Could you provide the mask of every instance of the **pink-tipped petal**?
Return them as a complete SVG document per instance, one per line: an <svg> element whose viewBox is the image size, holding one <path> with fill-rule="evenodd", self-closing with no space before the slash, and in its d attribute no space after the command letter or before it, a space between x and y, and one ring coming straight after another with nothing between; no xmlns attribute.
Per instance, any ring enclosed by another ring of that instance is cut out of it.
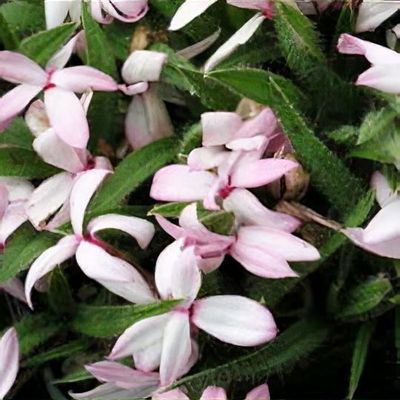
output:
<svg viewBox="0 0 400 400"><path fill-rule="evenodd" d="M260 225L278 229L288 232L293 232L299 227L300 221L293 217L288 215L270 210L261 203L256 196L249 191L244 189L235 189L230 194L223 202L224 210L234 212L236 219L239 224L250 225Z"/></svg>
<svg viewBox="0 0 400 400"><path fill-rule="evenodd" d="M197 295L201 285L201 274L197 266L197 257L195 256L193 246L184 248L184 242L182 239L174 242L165 248L160 254L157 260L155 274L155 279L158 291L163 299L179 299L192 301Z"/></svg>
<svg viewBox="0 0 400 400"><path fill-rule="evenodd" d="M46 227L47 220L60 209L69 198L74 179L72 175L65 172L53 176L44 181L35 189L26 205L26 213L30 221L35 227L36 229L40 230Z"/></svg>
<svg viewBox="0 0 400 400"><path fill-rule="evenodd" d="M228 4L236 7L248 9L253 9L261 11L268 10L269 10L270 6L269 5L270 1L268 0L227 0Z"/></svg>
<svg viewBox="0 0 400 400"><path fill-rule="evenodd" d="M297 167L298 167L298 163L290 160L278 159L263 159L254 162L242 163L236 168L234 170L231 176L231 183L233 187L249 188L253 188L265 185L278 179L288 172Z"/></svg>
<svg viewBox="0 0 400 400"><path fill-rule="evenodd" d="M77 240L74 236L66 236L59 241L55 246L49 248L40 255L31 266L28 272L25 283L25 295L29 306L33 309L31 298L31 291L37 281L57 267L57 266L70 258L74 255L79 244Z"/></svg>
<svg viewBox="0 0 400 400"><path fill-rule="evenodd" d="M385 176L379 172L375 172L371 179L371 186L376 192L376 199L380 206L382 208L388 205L399 198L397 192L394 192Z"/></svg>
<svg viewBox="0 0 400 400"><path fill-rule="evenodd" d="M94 169L81 174L79 178L76 181L71 192L70 200L71 214L71 222L75 234L82 236L84 215L87 207L92 197L105 178L111 171L106 170Z"/></svg>
<svg viewBox="0 0 400 400"><path fill-rule="evenodd" d="M269 388L267 384L263 384L255 388L248 393L245 399L246 400L270 400L270 395Z"/></svg>
<svg viewBox="0 0 400 400"><path fill-rule="evenodd" d="M387 48L368 41L363 40L348 34L342 34L339 39L337 47L339 52L345 54L351 54L362 55L366 57L372 64L377 65L400 64L400 55L396 52Z"/></svg>
<svg viewBox="0 0 400 400"><path fill-rule="evenodd" d="M201 200L206 197L216 178L215 174L205 171L191 171L189 166L184 165L170 165L159 170L154 176L150 194L150 196L154 199L162 201L180 201L187 202Z"/></svg>
<svg viewBox="0 0 400 400"><path fill-rule="evenodd" d="M388 2L383 1L376 4L370 1L366 2L363 2L359 7L356 25L356 32L358 33L368 31L373 31L385 21L388 19L400 9L400 5L396 4L397 3L392 4Z"/></svg>
<svg viewBox="0 0 400 400"><path fill-rule="evenodd" d="M224 145L234 139L236 134L242 126L243 122L241 117L237 113L231 112L209 112L201 114L201 119L203 138L203 146L207 147L212 146Z"/></svg>
<svg viewBox="0 0 400 400"><path fill-rule="evenodd" d="M135 22L139 20L144 17L149 9L148 4L148 0L102 0L102 6L105 12L106 12L115 18L123 22L130 23Z"/></svg>
<svg viewBox="0 0 400 400"><path fill-rule="evenodd" d="M156 215L156 220L163 230L175 239L179 239L185 235L185 233L184 229L179 226L172 223L162 216Z"/></svg>
<svg viewBox="0 0 400 400"><path fill-rule="evenodd" d="M45 0L44 4L45 6L46 25L47 29L51 29L57 27L63 23L67 16L72 3L71 0L58 1L50 0Z"/></svg>
<svg viewBox="0 0 400 400"><path fill-rule="evenodd" d="M106 229L114 229L122 231L128 234L134 238L142 249L145 249L150 243L154 235L155 231L154 225L147 220L131 216L127 216L115 214L108 214L96 218L91 221L88 226L88 231L93 235L97 232Z"/></svg>
<svg viewBox="0 0 400 400"><path fill-rule="evenodd" d="M400 93L400 78L398 72L400 65L400 56L398 64L383 65L379 65L372 67L360 75L356 83L358 85L367 86L387 93L398 94Z"/></svg>
<svg viewBox="0 0 400 400"><path fill-rule="evenodd" d="M70 91L81 93L89 90L98 91L114 91L118 90L118 85L110 76L94 68L86 66L76 66L67 68L57 71L52 75L51 82L61 88Z"/></svg>
<svg viewBox="0 0 400 400"><path fill-rule="evenodd" d="M171 30L179 30L206 11L210 6L214 4L218 0L201 0L203 1L195 0L185 0L184 2L177 11L171 21L169 28Z"/></svg>
<svg viewBox="0 0 400 400"><path fill-rule="evenodd" d="M28 217L25 211L25 202L20 201L9 204L0 222L0 244L4 245L10 235L16 230L25 222L27 221Z"/></svg>
<svg viewBox="0 0 400 400"><path fill-rule="evenodd" d="M200 399L201 400L227 400L227 398L226 391L222 388L214 386L209 386L204 390Z"/></svg>
<svg viewBox="0 0 400 400"><path fill-rule="evenodd" d="M208 72L232 54L239 46L244 44L249 41L254 34L264 21L266 17L261 13L257 13L238 30L229 40L225 43L209 58L204 67L204 71Z"/></svg>
<svg viewBox="0 0 400 400"><path fill-rule="evenodd" d="M108 358L112 360L120 359L135 354L136 352L140 352L154 346L163 341L164 330L166 325L170 318L170 313L160 315L144 319L136 323L129 328L125 330L123 334L118 339L112 350L112 351Z"/></svg>
<svg viewBox="0 0 400 400"><path fill-rule="evenodd" d="M42 90L40 86L34 86L26 84L22 84L17 86L5 94L0 98L0 122L8 121L18 115L41 90Z"/></svg>
<svg viewBox="0 0 400 400"><path fill-rule="evenodd" d="M191 339L190 332L189 312L173 311L171 316L164 330L164 334L160 367L160 381L162 386L169 386L178 378L181 371L187 363L192 353Z"/></svg>
<svg viewBox="0 0 400 400"><path fill-rule="evenodd" d="M12 296L24 303L26 303L26 299L24 289L24 287L20 279L16 278L13 278L8 281L2 284L0 284L0 288Z"/></svg>
<svg viewBox="0 0 400 400"><path fill-rule="evenodd" d="M7 51L0 51L0 77L3 79L13 83L19 83L42 87L45 85L47 78L45 71L37 64L24 55L15 52Z"/></svg>
<svg viewBox="0 0 400 400"><path fill-rule="evenodd" d="M205 147L197 148L191 151L188 157L187 163L191 169L196 170L208 170L217 167L221 164L226 160L230 153L224 150L224 148L219 146L215 146L211 147Z"/></svg>
<svg viewBox="0 0 400 400"><path fill-rule="evenodd" d="M84 273L90 278L95 280L112 292L125 299L133 303L142 304L148 304L157 301L148 285L144 279L134 267L122 259L112 256L100 247L94 244L82 240L76 252L76 259L78 264Z"/></svg>
<svg viewBox="0 0 400 400"><path fill-rule="evenodd" d="M17 376L19 365L19 346L17 334L16 330L13 328L9 328L5 333L0 340L0 399L3 399L11 388L15 381Z"/></svg>
<svg viewBox="0 0 400 400"><path fill-rule="evenodd" d="M153 395L152 400L190 400L188 396L180 389L174 389L169 391L161 393L157 393Z"/></svg>
<svg viewBox="0 0 400 400"><path fill-rule="evenodd" d="M79 38L80 32L71 38L57 53L55 53L47 63L46 68L53 69L61 69L65 67L72 55L75 51Z"/></svg>
<svg viewBox="0 0 400 400"><path fill-rule="evenodd" d="M245 121L242 126L237 132L235 136L236 139L241 138L248 138L260 135L262 135L268 138L272 137L278 127L278 122L276 117L274 113L271 109L266 107L256 115L256 116Z"/></svg>
<svg viewBox="0 0 400 400"><path fill-rule="evenodd" d="M267 308L254 301L241 296L214 296L199 300L193 304L192 311L192 322L198 327L213 336L224 342L240 346L254 346L259 345L274 339L277 333L277 328L273 316Z"/></svg>
<svg viewBox="0 0 400 400"><path fill-rule="evenodd" d="M44 101L51 126L53 127L55 132L63 141L71 146L82 149L86 148L89 137L89 129L85 111L79 99L73 92L62 89L60 88L54 87L45 91ZM65 110L69 110L66 114ZM70 118L72 114L74 118Z"/></svg>

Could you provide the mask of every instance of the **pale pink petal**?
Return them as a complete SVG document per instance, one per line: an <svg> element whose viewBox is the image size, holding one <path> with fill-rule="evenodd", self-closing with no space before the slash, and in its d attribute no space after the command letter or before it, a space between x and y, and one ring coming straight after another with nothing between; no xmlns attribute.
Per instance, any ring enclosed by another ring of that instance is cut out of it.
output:
<svg viewBox="0 0 400 400"><path fill-rule="evenodd" d="M85 369L95 377L98 381L113 383L122 388L128 389L141 388L151 388L154 390L159 386L159 373L145 373L141 371L130 368L129 367L115 362L107 361L102 361L85 366Z"/></svg>
<svg viewBox="0 0 400 400"><path fill-rule="evenodd" d="M19 346L17 334L16 330L13 328L9 328L5 333L0 340L0 399L3 399L11 388L14 383L16 379L19 367Z"/></svg>
<svg viewBox="0 0 400 400"><path fill-rule="evenodd" d="M113 21L113 17L111 15L107 15L103 12L102 8L103 0L91 0L90 3L90 10L93 18L97 21L102 24L108 24Z"/></svg>
<svg viewBox="0 0 400 400"><path fill-rule="evenodd" d="M175 239L179 239L185 235L185 233L184 229L179 226L172 223L162 216L156 215L156 219L158 223L166 233L167 233Z"/></svg>
<svg viewBox="0 0 400 400"><path fill-rule="evenodd" d="M135 352L133 356L135 367L140 370L146 372L150 372L158 369L161 361L162 346L162 342L161 340L157 342L140 351Z"/></svg>
<svg viewBox="0 0 400 400"><path fill-rule="evenodd" d="M46 90L44 100L48 117L49 117L50 123L57 135L65 142L71 146L83 149L86 147L89 137L89 129L85 111L81 103L78 98L73 92L54 87ZM64 112L68 109L68 113Z"/></svg>
<svg viewBox="0 0 400 400"><path fill-rule="evenodd" d="M226 146L227 148L234 151L255 151L266 148L268 143L268 139L263 135L260 135L249 138L245 138L235 139L230 142Z"/></svg>
<svg viewBox="0 0 400 400"><path fill-rule="evenodd" d="M135 22L139 20L145 16L149 8L148 5L148 0L102 0L102 6L106 12L120 21L130 23Z"/></svg>
<svg viewBox="0 0 400 400"><path fill-rule="evenodd" d="M234 189L223 202L223 206L225 210L234 212L237 222L243 225L260 225L278 229L288 232L293 232L299 227L300 221L293 217L288 215L270 210L262 204L256 196L249 191L244 189Z"/></svg>
<svg viewBox="0 0 400 400"><path fill-rule="evenodd" d="M26 205L26 213L30 221L35 227L35 228L40 230L46 227L46 221L62 207L64 203L68 201L74 179L72 175L68 173L61 173L51 177L44 181L35 189Z"/></svg>
<svg viewBox="0 0 400 400"><path fill-rule="evenodd" d="M371 182L371 186L376 192L376 198L379 204L382 208L386 206L394 201L398 199L398 193L394 192L385 176L379 172L375 172L372 177Z"/></svg>
<svg viewBox="0 0 400 400"><path fill-rule="evenodd" d="M79 266L87 277L95 280L112 292L120 296L133 303L142 304L152 303L151 302L157 301L148 285L144 279L134 267L125 261L109 254L99 246L82 240L76 252L76 259Z"/></svg>
<svg viewBox="0 0 400 400"><path fill-rule="evenodd" d="M234 169L231 175L231 185L235 187L249 188L253 188L265 185L278 179L288 172L297 167L298 167L298 163L290 160L280 159L264 159L253 162L245 163L241 163L240 166Z"/></svg>
<svg viewBox="0 0 400 400"><path fill-rule="evenodd" d="M17 299L25 303L26 303L26 299L24 291L24 287L21 281L17 278L13 278L8 281L2 284L0 284L0 289L4 290L6 292Z"/></svg>
<svg viewBox="0 0 400 400"><path fill-rule="evenodd" d="M41 134L45 132L50 128L51 128L50 123L48 119L44 104L42 100L36 100L31 103L25 114L25 121L30 130L35 137L37 137Z"/></svg>
<svg viewBox="0 0 400 400"><path fill-rule="evenodd" d="M218 0L186 0L179 8L171 21L169 29L172 30L179 30L206 11L210 6L214 4Z"/></svg>
<svg viewBox="0 0 400 400"><path fill-rule="evenodd" d="M289 261L314 261L319 259L320 257L318 250L310 244L303 240L289 233L283 231L262 226L250 226L246 227L241 227L238 232L236 245L238 243L244 246L252 247L264 250L268 253L279 256Z"/></svg>
<svg viewBox="0 0 400 400"><path fill-rule="evenodd" d="M34 262L31 266L28 272L25 283L25 293L29 307L33 308L31 298L31 292L36 282L59 265L74 255L79 244L78 240L73 236L66 236L59 241L55 246L51 247L42 253Z"/></svg>
<svg viewBox="0 0 400 400"><path fill-rule="evenodd" d="M226 160L230 153L224 150L223 146L215 146L211 147L205 147L197 148L191 151L188 157L187 162L191 169L196 170L208 170L217 167Z"/></svg>
<svg viewBox="0 0 400 400"><path fill-rule="evenodd" d="M204 71L208 72L232 54L239 46L244 44L249 41L256 31L264 21L266 17L261 13L257 13L248 21L226 42L209 58L204 67Z"/></svg>
<svg viewBox="0 0 400 400"><path fill-rule="evenodd" d="M208 48L212 46L219 37L221 32L221 31L220 27L219 29L209 36L202 40L192 45L178 51L175 53L178 55L189 60L189 59L193 58L207 50Z"/></svg>
<svg viewBox="0 0 400 400"><path fill-rule="evenodd" d="M86 167L85 163L86 159L82 159L80 152L60 139L53 129L50 129L42 133L33 141L33 148L44 161L49 164L74 174L84 170ZM83 153L87 153L85 149Z"/></svg>
<svg viewBox="0 0 400 400"><path fill-rule="evenodd" d="M194 201L201 200L206 197L216 178L214 174L204 171L191 171L189 166L183 165L170 165L159 170L154 176L150 194L150 196L154 199L162 201Z"/></svg>
<svg viewBox="0 0 400 400"><path fill-rule="evenodd" d="M183 239L174 242L165 248L160 254L157 260L155 274L155 279L157 288L160 294L163 299L179 299L192 301L197 295L201 285L201 274L197 266L197 257L195 256L193 246L183 248Z"/></svg>
<svg viewBox="0 0 400 400"><path fill-rule="evenodd" d="M226 0L228 4L241 8L249 9L253 9L261 11L269 10L271 6L270 5L270 1L268 0Z"/></svg>
<svg viewBox="0 0 400 400"><path fill-rule="evenodd" d="M15 52L7 51L0 51L0 77L3 79L13 83L21 83L41 87L45 85L47 79L47 75L43 69L37 64L24 55Z"/></svg>
<svg viewBox="0 0 400 400"><path fill-rule="evenodd" d="M118 359L133 355L137 352L140 352L163 341L164 330L167 323L170 318L170 313L159 315L142 320L136 323L129 328L125 330L123 334L118 339L112 350L112 351L108 358L112 360Z"/></svg>
<svg viewBox="0 0 400 400"><path fill-rule="evenodd" d="M375 244L393 239L400 236L400 227L397 221L398 217L400 214L400 199L397 199L389 204L385 207L380 210L370 222L364 231L364 241L370 244Z"/></svg>
<svg viewBox="0 0 400 400"><path fill-rule="evenodd" d="M253 137L259 135L263 135L268 138L272 137L275 133L278 126L278 122L276 117L274 113L271 109L266 107L254 117L249 119L244 122L240 129L236 132L235 137L236 139L241 138L248 138Z"/></svg>
<svg viewBox="0 0 400 400"><path fill-rule="evenodd" d="M363 40L348 34L342 34L339 39L337 47L339 52L345 54L351 54L362 55L366 57L371 63L375 65L379 65L400 64L400 55L396 52L387 48L368 41Z"/></svg>
<svg viewBox="0 0 400 400"><path fill-rule="evenodd" d="M272 340L277 335L277 328L273 317L269 310L258 303L254 301L241 296L227 296L214 296L198 300L193 304L191 320L196 326L222 341L228 343L240 346L256 346Z"/></svg>
<svg viewBox="0 0 400 400"><path fill-rule="evenodd" d="M157 393L152 396L152 400L190 400L188 396L180 389L174 389L169 391L161 393Z"/></svg>
<svg viewBox="0 0 400 400"><path fill-rule="evenodd" d="M400 56L397 64L383 65L378 65L371 68L366 71L359 76L356 84L359 85L366 86L389 93L396 94L400 94L400 78L398 73L400 66Z"/></svg>
<svg viewBox="0 0 400 400"><path fill-rule="evenodd" d="M45 0L45 7L46 25L47 29L52 29L63 23L67 16L72 3L71 0L56 1L54 0Z"/></svg>
<svg viewBox="0 0 400 400"><path fill-rule="evenodd" d="M270 400L270 395L269 388L267 384L263 384L255 388L248 393L245 399L246 400Z"/></svg>
<svg viewBox="0 0 400 400"><path fill-rule="evenodd" d="M155 141L173 135L173 126L167 109L164 102L159 96L155 87L150 87L148 91L134 97L131 102L128 109L125 120L125 130L126 136L129 142L134 149L139 149Z"/></svg>
<svg viewBox="0 0 400 400"><path fill-rule="evenodd" d="M148 82L140 82L130 85L126 85L122 84L118 85L119 90L128 96L132 96L146 92L149 89L150 85Z"/></svg>
<svg viewBox="0 0 400 400"><path fill-rule="evenodd" d="M109 159L105 157L94 157L94 168L96 169L100 169L107 170L111 172L113 171L113 167Z"/></svg>
<svg viewBox="0 0 400 400"><path fill-rule="evenodd" d="M134 84L140 82L154 82L159 81L162 69L167 60L167 55L164 53L145 50L138 50L131 53L131 54L125 62L121 71L123 79L129 84Z"/></svg>
<svg viewBox="0 0 400 400"><path fill-rule="evenodd" d="M70 91L82 93L89 90L98 91L114 91L118 90L118 85L110 76L94 68L87 66L75 66L73 67L66 68L54 72L51 78L51 82L57 86L68 91Z"/></svg>
<svg viewBox="0 0 400 400"><path fill-rule="evenodd" d="M55 53L47 63L46 68L54 69L52 68L60 69L64 68L75 51L79 38L80 32L75 35L56 53Z"/></svg>
<svg viewBox="0 0 400 400"><path fill-rule="evenodd" d="M19 201L9 204L0 222L0 244L4 245L9 236L18 228L25 222L27 221L28 217L25 211L25 202Z"/></svg>
<svg viewBox="0 0 400 400"><path fill-rule="evenodd" d="M204 390L200 399L201 400L227 400L227 398L226 391L222 388L213 386L209 386Z"/></svg>
<svg viewBox="0 0 400 400"><path fill-rule="evenodd" d="M0 122L4 122L9 120L13 118L18 115L41 90L42 90L40 86L34 86L26 84L22 84L17 86L5 94L0 98Z"/></svg>
<svg viewBox="0 0 400 400"><path fill-rule="evenodd" d="M206 258L198 260L198 267L202 272L206 274L210 273L214 271L220 267L225 258L225 253L224 255L216 257Z"/></svg>
<svg viewBox="0 0 400 400"><path fill-rule="evenodd" d="M239 131L243 123L242 118L237 113L231 112L209 112L201 114L201 119L203 138L203 146L209 147L210 146L224 145L235 138L235 134Z"/></svg>
<svg viewBox="0 0 400 400"><path fill-rule="evenodd" d="M348 237L354 244L360 247L365 250L383 257L386 257L396 259L400 259L400 239L396 237L394 239L382 242L371 244L366 242L364 238L364 230L361 228L349 228L342 230L342 233Z"/></svg>
<svg viewBox="0 0 400 400"><path fill-rule="evenodd" d="M106 215L100 216L92 220L88 225L88 231L93 235L97 232L106 229L114 229L122 231L128 234L134 238L142 249L145 249L149 244L154 236L155 230L154 225L147 220L131 216L127 216L115 214L108 214Z"/></svg>
<svg viewBox="0 0 400 400"><path fill-rule="evenodd" d="M6 211L6 209L9 203L9 194L8 190L6 186L2 184L0 184L0 220L1 220Z"/></svg>
<svg viewBox="0 0 400 400"><path fill-rule="evenodd" d="M0 176L0 184L6 187L8 191L8 197L10 202L23 201L29 199L30 196L34 189L34 186L28 181L24 179L15 177L8 177Z"/></svg>
<svg viewBox="0 0 400 400"><path fill-rule="evenodd" d="M71 215L71 222L75 234L82 236L84 215L87 207L92 197L98 188L110 171L106 170L94 169L81 174L75 183L72 190L70 199Z"/></svg>
<svg viewBox="0 0 400 400"><path fill-rule="evenodd" d="M393 3L382 1L377 2L377 4L373 4L373 0L369 0L363 2L359 7L356 26L356 33L375 30L381 24L388 19L400 9L400 5Z"/></svg>
<svg viewBox="0 0 400 400"><path fill-rule="evenodd" d="M190 331L189 312L173 311L171 316L164 330L164 334L160 367L160 381L162 386L169 386L178 378L181 371L187 363L192 353Z"/></svg>

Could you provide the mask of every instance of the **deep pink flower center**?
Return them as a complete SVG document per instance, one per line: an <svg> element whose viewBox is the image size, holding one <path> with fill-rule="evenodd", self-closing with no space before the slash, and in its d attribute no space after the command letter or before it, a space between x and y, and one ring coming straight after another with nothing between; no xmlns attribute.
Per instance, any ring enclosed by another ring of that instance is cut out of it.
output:
<svg viewBox="0 0 400 400"><path fill-rule="evenodd" d="M231 193L234 189L234 188L229 185L227 185L223 187L218 191L218 196L223 199L226 199Z"/></svg>

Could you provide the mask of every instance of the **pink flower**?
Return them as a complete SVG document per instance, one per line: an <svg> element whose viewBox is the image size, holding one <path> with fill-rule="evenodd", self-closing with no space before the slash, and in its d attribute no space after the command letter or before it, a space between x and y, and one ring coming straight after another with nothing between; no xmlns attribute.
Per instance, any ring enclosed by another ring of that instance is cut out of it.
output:
<svg viewBox="0 0 400 400"><path fill-rule="evenodd" d="M94 169L81 175L74 184L69 200L71 221L74 234L66 236L59 241L56 245L48 249L40 255L32 265L27 275L25 286L25 292L28 303L32 308L31 293L32 289L37 281L65 261L75 255L78 265L87 276L95 280L112 292L134 303L146 303L154 301L154 297L149 287L138 271L125 261L111 255L105 250L106 245L96 237L96 233L105 229L116 229L125 232L136 239L141 248L146 248L154 234L154 226L149 222L139 218L113 214L109 214L97 217L90 221L85 232L83 230L84 215L87 206L95 191L110 171L99 169Z"/></svg>
<svg viewBox="0 0 400 400"><path fill-rule="evenodd" d="M0 340L0 399L3 399L11 388L15 381L17 376L19 365L19 346L18 342L17 333L14 328L9 328L11 329L7 330Z"/></svg>
<svg viewBox="0 0 400 400"><path fill-rule="evenodd" d="M92 390L84 393L70 393L71 397L78 400L90 400L99 399L106 400L132 398L146 398L152 395L159 387L159 374L152 372L145 372L128 367L114 362L106 361L101 361L84 367L89 372L100 381L105 383Z"/></svg>
<svg viewBox="0 0 400 400"><path fill-rule="evenodd" d="M227 400L227 394L223 388L212 386L208 386L203 392L200 400ZM175 389L170 391L162 393L158 393L153 396L151 400L190 400L183 390L179 389ZM270 400L270 395L268 385L264 384L255 388L247 394L245 400Z"/></svg>
<svg viewBox="0 0 400 400"><path fill-rule="evenodd" d="M90 10L94 19L101 23L106 24L112 22L114 18L127 23L135 22L144 17L148 10L148 0L90 0ZM81 0L45 0L45 9L47 30L62 24L69 14L72 21L79 22L81 14Z"/></svg>
<svg viewBox="0 0 400 400"><path fill-rule="evenodd" d="M356 84L367 86L389 93L400 94L400 75L399 71L400 65L400 54L387 48L367 41L362 40L348 34L344 34L339 37L338 48L339 52L346 54L355 54L364 56L371 62L372 66L358 77Z"/></svg>
<svg viewBox="0 0 400 400"><path fill-rule="evenodd" d="M19 300L24 303L27 303L24 290L24 287L20 279L16 278L13 278L8 281L0 284L0 289L4 290L5 292Z"/></svg>
<svg viewBox="0 0 400 400"><path fill-rule="evenodd" d="M202 115L203 139L204 147L193 150L190 154L188 160L188 166L182 165L172 165L161 169L154 176L150 194L153 199L164 201L183 201L188 202L202 200L206 209L219 209L221 204L238 188L254 188L266 185L278 179L298 165L295 161L280 159L260 159L264 154L270 140L276 136L277 122L275 117L270 109L265 109L257 117L244 122L236 113L207 113Z"/></svg>
<svg viewBox="0 0 400 400"><path fill-rule="evenodd" d="M36 138L33 142L33 148L44 161L65 171L45 180L34 190L26 206L26 212L31 223L39 230L53 230L69 221L70 214L69 205L70 193L75 181L79 176L92 169L99 169L112 170L112 165L106 157L92 157L88 150L75 148L62 141L55 133L49 122L44 103L40 99L31 104L25 116L27 124ZM92 94L82 96L81 100L85 110L87 110Z"/></svg>
<svg viewBox="0 0 400 400"><path fill-rule="evenodd" d="M126 136L129 142L134 149L138 149L150 143L173 134L173 127L168 112L164 103L157 93L157 88L153 83L159 81L162 69L167 60L167 55L163 53L143 50L139 50L133 52L124 63L122 70L122 76L124 80L128 85L120 85L120 89L128 96L134 96L129 107L125 120L125 130Z"/></svg>
<svg viewBox="0 0 400 400"><path fill-rule="evenodd" d="M375 254L385 257L400 259L400 228L397 222L400 214L400 195L392 190L386 178L381 173L377 172L372 176L372 186L376 191L377 200L382 209L378 212L365 229L359 228L347 228L342 231L347 237L360 247Z"/></svg>
<svg viewBox="0 0 400 400"><path fill-rule="evenodd" d="M222 295L196 300L201 284L201 273L197 266L198 258L195 254L193 247L185 247L182 239L175 243L176 247L180 248L180 253L169 245L160 255L157 261L155 275L156 286L162 299L174 299L183 301L174 309L167 313L139 321L126 330L117 341L109 357L113 360L133 355L136 367L144 371L151 371L159 367L160 379L161 386L169 386L182 374L193 354L192 331L198 328L203 330L222 341L239 346L255 346L271 340L276 336L277 330L274 320L271 314L266 308L254 301L240 296L228 296Z"/></svg>
<svg viewBox="0 0 400 400"><path fill-rule="evenodd" d="M82 149L86 147L89 136L89 129L84 108L75 93L82 93L89 90L102 91L114 91L118 89L116 82L109 76L100 71L88 66L78 66L63 68L69 58L64 55L70 55L73 50L73 43L69 42L66 46L49 61L45 70L24 55L15 52L5 51L0 51L0 78L19 85L0 98L0 125L4 126L22 111L23 111L30 101L43 91L45 108L51 124L56 134L65 142L74 147Z"/></svg>
<svg viewBox="0 0 400 400"><path fill-rule="evenodd" d="M396 2L392 2L383 0L378 1L370 0L368 1L363 1L359 7L356 25L356 32L372 31L393 15L400 9L400 5Z"/></svg>
<svg viewBox="0 0 400 400"><path fill-rule="evenodd" d="M209 272L219 267L226 255L230 255L248 271L264 278L275 278L296 277L297 275L289 266L288 261L313 261L319 259L319 253L315 248L303 240L291 234L291 230L297 226L298 222L283 214L273 212L265 209L261 215L264 221L264 225L238 225L235 234L231 236L225 236L210 232L200 223L197 217L196 203L184 208L179 220L180 226L175 225L160 216L156 218L163 229L176 240L163 251L169 254L169 262L173 263L181 257L182 247L187 249L192 248L194 253L199 256L198 265L204 272ZM242 199L248 204L248 196L254 196L250 193L236 192L238 203Z"/></svg>

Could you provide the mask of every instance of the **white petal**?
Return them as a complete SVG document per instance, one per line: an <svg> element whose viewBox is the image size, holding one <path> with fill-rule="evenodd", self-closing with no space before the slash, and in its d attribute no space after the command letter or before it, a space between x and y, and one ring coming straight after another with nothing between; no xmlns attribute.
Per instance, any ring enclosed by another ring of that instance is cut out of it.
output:
<svg viewBox="0 0 400 400"><path fill-rule="evenodd" d="M379 172L375 172L372 177L371 181L371 185L376 191L376 198L381 208L385 207L394 201L398 199L398 194L394 192L385 176Z"/></svg>
<svg viewBox="0 0 400 400"><path fill-rule="evenodd" d="M15 381L18 372L19 362L19 347L17 333L14 328L10 328L2 337L0 341L0 399L3 399L8 392L11 388Z"/></svg>
<svg viewBox="0 0 400 400"><path fill-rule="evenodd" d="M25 202L20 201L9 204L6 209L4 214L0 222L0 244L4 245L9 236L26 221L27 221L28 217L25 210Z"/></svg>

